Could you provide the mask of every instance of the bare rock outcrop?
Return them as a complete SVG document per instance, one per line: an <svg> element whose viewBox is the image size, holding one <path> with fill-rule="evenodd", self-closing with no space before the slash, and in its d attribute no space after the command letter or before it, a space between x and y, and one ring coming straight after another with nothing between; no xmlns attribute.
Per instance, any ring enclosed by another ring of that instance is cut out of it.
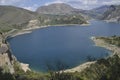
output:
<svg viewBox="0 0 120 80"><path fill-rule="evenodd" d="M29 65L27 64L19 63L21 62L17 61L17 59L13 54L12 55L10 50L7 43L5 43L1 42L3 41L3 37L0 36L0 68L4 69L3 70L3 73L9 73L13 74L17 71L15 71L16 62L19 66L18 67L25 72L29 70L30 71Z"/></svg>

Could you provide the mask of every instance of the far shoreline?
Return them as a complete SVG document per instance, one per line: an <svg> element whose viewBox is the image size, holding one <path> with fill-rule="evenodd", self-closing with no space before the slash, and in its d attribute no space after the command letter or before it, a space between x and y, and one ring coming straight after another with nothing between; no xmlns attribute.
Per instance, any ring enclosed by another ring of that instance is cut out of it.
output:
<svg viewBox="0 0 120 80"><path fill-rule="evenodd" d="M59 27L66 26L64 27L73 26L77 26L86 27L90 25L90 24L87 20L87 23L81 24L65 24L51 25L39 26L29 27L25 29L19 30L16 32L12 32L8 35L7 36L6 38L10 37L11 38L21 35L26 34L32 33L33 31L34 30L41 29L49 27Z"/></svg>

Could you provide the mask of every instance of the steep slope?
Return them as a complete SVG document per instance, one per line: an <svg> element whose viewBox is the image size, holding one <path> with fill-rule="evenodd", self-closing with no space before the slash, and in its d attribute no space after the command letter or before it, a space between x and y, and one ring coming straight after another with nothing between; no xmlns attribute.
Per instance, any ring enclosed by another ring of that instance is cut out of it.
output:
<svg viewBox="0 0 120 80"><path fill-rule="evenodd" d="M82 13L87 15L93 18L97 19L101 18L101 17L104 13L105 12L109 9L109 5L105 5L103 6L89 10L83 10Z"/></svg>
<svg viewBox="0 0 120 80"><path fill-rule="evenodd" d="M53 25L68 24L86 24L87 22L86 23L86 19L85 15L81 14L80 10L81 12L81 10L74 8L67 4L63 3L54 3L56 4L51 4L47 6L43 6L38 8L36 11L39 15L39 18L41 25Z"/></svg>
<svg viewBox="0 0 120 80"><path fill-rule="evenodd" d="M1 72L5 73L9 73L13 74L17 71L16 68L19 68L19 70L23 70L23 73L25 70L25 73L28 69L29 70L31 69L27 68L28 66L24 66L28 64L25 64L18 62L15 56L13 55L12 55L7 43L6 44L6 40L5 42L4 39L3 35L5 34L0 34L0 71L2 68L3 71ZM26 70L24 68L26 67Z"/></svg>
<svg viewBox="0 0 120 80"><path fill-rule="evenodd" d="M104 13L102 19L105 20L109 21L110 22L120 22L120 5L111 5L108 10Z"/></svg>
<svg viewBox="0 0 120 80"><path fill-rule="evenodd" d="M21 27L21 25L24 26L21 24L24 24L28 22L30 20L35 18L36 13L20 8L11 6L0 6L0 30L2 30L2 29L6 31L9 30L10 30L10 28L14 26L15 27Z"/></svg>
<svg viewBox="0 0 120 80"><path fill-rule="evenodd" d="M34 18L35 18L35 13L21 8L10 6L0 6L0 22L3 23L7 22L8 23L19 24L24 23Z"/></svg>
<svg viewBox="0 0 120 80"><path fill-rule="evenodd" d="M77 9L74 8L67 4L61 3L57 3L55 4L51 4L47 6L43 6L38 8L36 12L38 13L47 14L70 14L77 10Z"/></svg>
<svg viewBox="0 0 120 80"><path fill-rule="evenodd" d="M92 9L91 11L92 11L98 14L102 14L108 10L110 6L109 5L105 5L97 8Z"/></svg>

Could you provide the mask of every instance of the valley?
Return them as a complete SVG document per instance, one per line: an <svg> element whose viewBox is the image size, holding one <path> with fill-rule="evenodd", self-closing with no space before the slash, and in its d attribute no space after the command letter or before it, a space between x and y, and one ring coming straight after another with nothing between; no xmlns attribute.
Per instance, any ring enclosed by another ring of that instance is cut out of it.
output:
<svg viewBox="0 0 120 80"><path fill-rule="evenodd" d="M120 26L119 22L120 22L119 12L120 8L119 5L107 5L89 10L76 9L69 5L64 3L58 3L40 7L35 11L31 11L21 8L13 6L0 6L0 69L0 79L5 80L62 80L120 80L119 74L120 76L119 67L120 69L119 46L119 38L120 34L119 30L120 30L119 26ZM48 63L53 63L52 67L57 66L56 68L52 69L49 66L52 64L49 64L46 68L47 61L49 61ZM58 64L55 62L61 60L62 58L63 62ZM64 67L66 62L69 67ZM95 42L97 46L93 46ZM49 71L45 74L44 71ZM102 35L104 37L98 37ZM90 39L92 36L92 40ZM88 56L88 62L87 58Z"/></svg>

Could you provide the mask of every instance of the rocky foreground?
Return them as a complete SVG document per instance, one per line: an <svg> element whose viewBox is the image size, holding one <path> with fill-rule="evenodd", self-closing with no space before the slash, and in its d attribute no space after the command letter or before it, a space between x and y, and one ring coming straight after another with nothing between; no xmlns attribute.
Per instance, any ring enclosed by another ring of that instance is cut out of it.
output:
<svg viewBox="0 0 120 80"><path fill-rule="evenodd" d="M9 73L14 74L15 72L15 66L16 62L19 66L19 69L20 67L23 71L27 72L26 71L31 69L29 69L29 65L28 64L24 64L17 61L16 57L12 54L11 54L8 44L6 43L5 42L3 38L3 34L0 34L0 67L3 68L3 72L7 72L7 73L11 72Z"/></svg>

